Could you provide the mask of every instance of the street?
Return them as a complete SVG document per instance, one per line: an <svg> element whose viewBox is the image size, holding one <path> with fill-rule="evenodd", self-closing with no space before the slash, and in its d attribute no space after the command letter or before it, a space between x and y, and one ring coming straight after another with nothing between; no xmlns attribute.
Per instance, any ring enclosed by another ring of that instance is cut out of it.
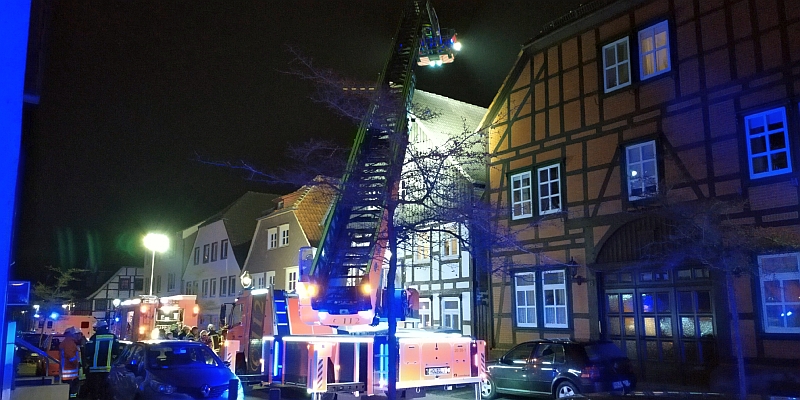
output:
<svg viewBox="0 0 800 400"><path fill-rule="evenodd" d="M452 390L446 390L438 388L426 391L424 399L433 400L452 400L456 399L463 400L470 400L474 399L475 395L474 389L470 386L466 387L459 387ZM264 399L269 399L269 388L251 388L245 388L245 399L249 400ZM302 390L298 389L281 389L281 400L295 399L298 400L308 398ZM346 395L339 395L336 400L353 400L357 397ZM382 396L375 396L374 399L377 400L382 398ZM497 397L501 400L505 397Z"/></svg>

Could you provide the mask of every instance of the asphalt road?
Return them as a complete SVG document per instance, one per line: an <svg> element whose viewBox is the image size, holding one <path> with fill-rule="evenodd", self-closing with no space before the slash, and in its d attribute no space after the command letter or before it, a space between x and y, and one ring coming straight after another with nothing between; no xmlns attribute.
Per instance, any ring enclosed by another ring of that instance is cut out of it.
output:
<svg viewBox="0 0 800 400"><path fill-rule="evenodd" d="M467 387L458 387L451 390L435 389L430 389L426 391L425 397L421 399L434 400L475 400L475 392L471 385ZM269 389L251 388L245 388L245 399L250 400L269 399ZM288 389L281 389L281 400L305 400L310 399L302 390ZM354 396L346 395L339 395L336 400L354 400L359 399ZM375 396L370 399L378 400L386 398L382 396ZM516 397L510 400L518 400ZM497 399L504 399L500 397Z"/></svg>

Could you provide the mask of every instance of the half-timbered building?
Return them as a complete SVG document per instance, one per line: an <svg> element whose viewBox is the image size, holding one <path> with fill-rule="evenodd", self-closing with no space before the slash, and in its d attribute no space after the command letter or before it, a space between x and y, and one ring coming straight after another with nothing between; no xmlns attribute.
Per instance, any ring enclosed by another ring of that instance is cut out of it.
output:
<svg viewBox="0 0 800 400"><path fill-rule="evenodd" d="M790 227L800 225L798 175L800 168L800 2L787 0L597 0L547 25L537 37L525 44L481 125L490 132L489 201L505 214L498 222L518 234L520 245L493 249L491 262L508 268L494 270L491 280L493 349L506 349L519 342L537 338L610 339L628 354L643 379L703 380L713 368L731 361L732 341L725 286L717 271L696 264L656 270L627 268L640 254L640 249L658 233L658 222L637 212L652 197L669 189L669 195L683 200L744 198L748 203L731 217L739 223ZM790 366L796 370L800 344L800 253L753 254L753 271L736 279L739 326L748 365Z"/></svg>

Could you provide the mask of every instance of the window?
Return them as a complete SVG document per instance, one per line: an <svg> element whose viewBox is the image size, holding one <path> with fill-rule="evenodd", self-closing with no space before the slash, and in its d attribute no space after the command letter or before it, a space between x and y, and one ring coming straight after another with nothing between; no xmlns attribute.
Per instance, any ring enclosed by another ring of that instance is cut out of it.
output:
<svg viewBox="0 0 800 400"><path fill-rule="evenodd" d="M268 231L268 249L273 249L278 247L278 229L276 228L270 228Z"/></svg>
<svg viewBox="0 0 800 400"><path fill-rule="evenodd" d="M451 234L443 232L442 235L444 237L442 241L442 257L452 258L459 256L459 239Z"/></svg>
<svg viewBox="0 0 800 400"><path fill-rule="evenodd" d="M210 246L211 245L207 244L203 246L203 263L208 263L210 258Z"/></svg>
<svg viewBox="0 0 800 400"><path fill-rule="evenodd" d="M630 76L629 42L627 37L606 45L602 47L603 56L604 78L604 88L606 93L616 90L629 85L631 81Z"/></svg>
<svg viewBox="0 0 800 400"><path fill-rule="evenodd" d="M284 247L289 245L289 224L285 224L280 226L280 247Z"/></svg>
<svg viewBox="0 0 800 400"><path fill-rule="evenodd" d="M221 243L220 248L220 259L223 260L228 258L228 245L229 241L226 239L219 242Z"/></svg>
<svg viewBox="0 0 800 400"><path fill-rule="evenodd" d="M119 282L118 284L119 290L130 290L131 288L131 282L130 277L121 277L119 278Z"/></svg>
<svg viewBox="0 0 800 400"><path fill-rule="evenodd" d="M416 235L416 239L414 245L414 259L420 261L430 260L430 232L418 232Z"/></svg>
<svg viewBox="0 0 800 400"><path fill-rule="evenodd" d="M431 304L431 300L426 298L419 298L419 309L420 327L428 327L432 326Z"/></svg>
<svg viewBox="0 0 800 400"><path fill-rule="evenodd" d="M514 278L515 284L517 315L517 326L522 327L537 327L536 304L536 295L535 274L531 272L529 273L522 273L516 274Z"/></svg>
<svg viewBox="0 0 800 400"><path fill-rule="evenodd" d="M227 296L228 282L228 278L226 277L221 277L220 280L220 297L225 297Z"/></svg>
<svg viewBox="0 0 800 400"><path fill-rule="evenodd" d="M442 326L457 330L461 330L460 305L460 298L442 298Z"/></svg>
<svg viewBox="0 0 800 400"><path fill-rule="evenodd" d="M758 256L760 273L761 295L764 331L768 333L800 333L800 270L799 263L800 253L791 253L787 254Z"/></svg>
<svg viewBox="0 0 800 400"><path fill-rule="evenodd" d="M785 109L781 107L745 117L745 125L750 173L750 177L756 179L791 172L786 115Z"/></svg>
<svg viewBox="0 0 800 400"><path fill-rule="evenodd" d="M219 243L217 242L213 242L211 245L211 257L210 261L216 261L217 259Z"/></svg>
<svg viewBox="0 0 800 400"><path fill-rule="evenodd" d="M628 189L628 196L629 200L638 200L653 196L657 193L657 186L658 180L657 175L656 152L655 140L626 147L626 154Z"/></svg>
<svg viewBox="0 0 800 400"><path fill-rule="evenodd" d="M640 66L640 76L642 80L670 71L669 43L668 24L666 20L651 27L641 30L638 35L639 40Z"/></svg>
<svg viewBox="0 0 800 400"><path fill-rule="evenodd" d="M275 271L267 271L265 274L267 282L267 283L270 287L274 287L275 281Z"/></svg>
<svg viewBox="0 0 800 400"><path fill-rule="evenodd" d="M228 292L230 296L235 296L237 293L237 286L236 288L237 280L235 275L233 276L229 276L228 281L228 285L229 287Z"/></svg>
<svg viewBox="0 0 800 400"><path fill-rule="evenodd" d="M134 278L134 290L136 291L140 291L144 290L144 278Z"/></svg>
<svg viewBox="0 0 800 400"><path fill-rule="evenodd" d="M208 297L209 293L209 281L210 280L206 279L202 281L202 297Z"/></svg>
<svg viewBox="0 0 800 400"><path fill-rule="evenodd" d="M176 285L175 273L168 273L167 280L167 291L171 291L175 289Z"/></svg>
<svg viewBox="0 0 800 400"><path fill-rule="evenodd" d="M155 287L155 291L156 293L160 293L161 291L162 278L159 274L157 277L156 275Z"/></svg>
<svg viewBox="0 0 800 400"><path fill-rule="evenodd" d="M217 287L218 281L216 278L210 280L210 296L212 297L216 297L217 291Z"/></svg>
<svg viewBox="0 0 800 400"><path fill-rule="evenodd" d="M565 271L543 271L544 312L544 323L545 327L551 327L568 328L567 314L566 293L566 282Z"/></svg>
<svg viewBox="0 0 800 400"><path fill-rule="evenodd" d="M531 176L531 172L522 172L524 173L516 174L511 176L511 202L512 220L516 220L533 216L532 215Z"/></svg>
<svg viewBox="0 0 800 400"><path fill-rule="evenodd" d="M200 261L200 249L199 247L195 247L194 250L194 265L198 265Z"/></svg>
<svg viewBox="0 0 800 400"><path fill-rule="evenodd" d="M266 278L265 274L259 274L257 277L257 281L256 288L261 289L266 287Z"/></svg>
<svg viewBox="0 0 800 400"><path fill-rule="evenodd" d="M560 168L558 164L538 168L539 206L539 215L545 215L555 213L561 211L561 195Z"/></svg>
<svg viewBox="0 0 800 400"><path fill-rule="evenodd" d="M551 271L517 273L514 278L516 301L516 321L518 327L539 327L538 321L543 321L542 326L548 328L568 328L568 317L566 283L566 270L553 270Z"/></svg>
<svg viewBox="0 0 800 400"><path fill-rule="evenodd" d="M296 286L298 279L299 267L290 267L286 269L286 290L292 292L296 291Z"/></svg>

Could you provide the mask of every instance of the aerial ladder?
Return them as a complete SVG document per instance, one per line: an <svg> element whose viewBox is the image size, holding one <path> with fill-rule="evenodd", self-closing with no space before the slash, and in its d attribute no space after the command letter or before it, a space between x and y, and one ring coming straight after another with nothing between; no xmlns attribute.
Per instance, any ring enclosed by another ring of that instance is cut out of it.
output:
<svg viewBox="0 0 800 400"><path fill-rule="evenodd" d="M377 324L383 263L388 242L387 231L390 223L387 208L396 194L408 139L407 117L415 86L414 65L439 65L454 61L454 46L458 43L454 31L440 29L435 12L427 0L409 0L404 7L402 17L394 38L391 54L379 78L377 94L359 127L337 198L332 212L328 214L319 248L308 271L301 271L301 282L312 295L310 301L314 318L324 325L335 326L372 325Z"/></svg>

